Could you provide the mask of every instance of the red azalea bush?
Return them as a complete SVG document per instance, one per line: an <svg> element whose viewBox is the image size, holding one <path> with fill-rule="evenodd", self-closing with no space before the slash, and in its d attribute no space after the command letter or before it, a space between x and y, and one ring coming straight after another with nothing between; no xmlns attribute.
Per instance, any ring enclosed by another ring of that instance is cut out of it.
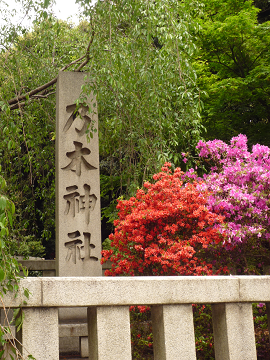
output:
<svg viewBox="0 0 270 360"><path fill-rule="evenodd" d="M154 183L145 182L145 190L138 190L136 196L129 199L119 201L117 207L119 211L119 219L115 221L115 232L110 235L111 249L102 251L102 262L112 260L112 269L106 271L104 275L200 275L204 274L209 275L215 273L226 272L226 268L214 270L212 264L203 258L204 251L208 246L220 243L223 239L217 228L223 221L223 217L210 211L207 207L208 190L199 190L196 182L183 185L181 179L183 172L178 168L172 173L169 163L166 163L159 174L153 175Z"/></svg>

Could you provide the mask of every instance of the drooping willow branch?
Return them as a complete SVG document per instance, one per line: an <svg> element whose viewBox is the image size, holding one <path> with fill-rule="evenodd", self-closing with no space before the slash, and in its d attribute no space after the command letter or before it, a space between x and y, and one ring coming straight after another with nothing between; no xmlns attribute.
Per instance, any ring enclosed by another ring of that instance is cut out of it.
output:
<svg viewBox="0 0 270 360"><path fill-rule="evenodd" d="M26 104L26 100L28 100L45 97L49 95L48 93L48 89L54 85L57 81L57 77L56 77L44 84L22 95L14 97L8 101L8 104L10 108L10 110L18 109L20 106L24 106ZM68 64L63 67L60 71L64 71L73 65L78 64L80 65L73 71L77 72L81 71L82 68L89 62L90 58L90 49L94 39L95 32L93 29L90 40L87 47L86 52L84 55ZM36 95L38 94L39 96ZM1 113L1 108L0 111Z"/></svg>

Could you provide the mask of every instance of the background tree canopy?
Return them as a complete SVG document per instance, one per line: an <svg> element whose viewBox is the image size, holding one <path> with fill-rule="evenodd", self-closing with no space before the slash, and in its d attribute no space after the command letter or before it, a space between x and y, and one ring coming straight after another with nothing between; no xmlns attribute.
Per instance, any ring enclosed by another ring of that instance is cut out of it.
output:
<svg viewBox="0 0 270 360"><path fill-rule="evenodd" d="M58 20L52 16L48 1L20 0L24 5L25 12L34 13L35 21L30 30L11 23L7 6L0 0L1 15L2 19L0 53L0 138L0 149L2 173L8 183L8 195L15 204L16 216L11 234L19 254L54 257L54 153L55 123L55 83L59 70L83 71L89 74L83 92L95 91L98 99L102 209L103 218L102 229L104 240L112 230L107 223L115 218L115 200L120 196L129 196L158 170L166 160L177 166L183 166L181 152L195 154L195 146L201 138L227 140L240 133L246 133L251 143L269 144L267 133L269 126L269 23L267 19L268 3L263 1L215 0L188 1L168 0L153 1L131 0L99 1L93 6L87 1L78 0L86 17L78 26Z"/></svg>
<svg viewBox="0 0 270 360"><path fill-rule="evenodd" d="M208 131L206 137L210 139L217 138L228 141L231 137L241 133L246 134L251 144L259 143L269 145L269 139L268 135L270 128L269 120L270 116L269 107L270 93L269 40L270 42L269 22L258 23L258 17L260 13L260 9L254 6L252 1L226 1L220 2L215 0L205 1L204 13L200 20L201 30L199 36L199 43L201 48L200 55L196 64L199 76L199 87L207 93L208 97L204 99L205 107L202 115L204 124ZM266 4L258 0L254 5L262 5L264 10Z"/></svg>

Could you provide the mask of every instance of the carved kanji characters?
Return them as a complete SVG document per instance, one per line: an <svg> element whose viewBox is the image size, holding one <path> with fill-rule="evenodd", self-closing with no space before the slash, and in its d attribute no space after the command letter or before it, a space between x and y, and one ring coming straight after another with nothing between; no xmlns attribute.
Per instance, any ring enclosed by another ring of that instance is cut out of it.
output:
<svg viewBox="0 0 270 360"><path fill-rule="evenodd" d="M61 169L64 170L71 170L71 171L76 173L76 175L80 176L81 174L81 168L82 162L87 170L92 170L97 169L97 168L88 163L86 159L85 159L83 155L88 155L92 152L87 148L83 148L81 143L76 141L72 141L75 147L75 151L69 152L66 153L67 157L71 159L71 162L66 166Z"/></svg>
<svg viewBox="0 0 270 360"><path fill-rule="evenodd" d="M76 119L79 115L84 122L82 127L81 129L75 128L76 132L81 136L85 134L87 130L87 129L91 122L91 118L86 114L89 113L89 107L87 106L80 106L78 110L76 112L76 104L71 104L73 105L69 105L66 107L66 111L71 114L66 123L63 130L66 132L68 131L72 124Z"/></svg>
<svg viewBox="0 0 270 360"><path fill-rule="evenodd" d="M91 255L91 249L95 249L95 245L91 243L91 234L87 232L83 232L83 237L84 237L83 241L78 238L82 235L81 234L78 230L71 233L68 233L68 237L72 240L65 242L65 246L67 249L66 261L68 261L72 260L73 263L76 264L77 260L82 261L85 259L89 259L94 261L98 261L97 257Z"/></svg>
<svg viewBox="0 0 270 360"><path fill-rule="evenodd" d="M94 210L96 204L97 198L95 194L90 194L91 188L88 184L84 184L84 195L80 195L79 191L75 191L79 188L76 185L68 187L66 187L66 190L71 193L64 195L64 198L67 202L65 211L65 215L71 214L72 217L75 217L75 214L81 212L85 214L85 220L88 225L90 222L90 211Z"/></svg>

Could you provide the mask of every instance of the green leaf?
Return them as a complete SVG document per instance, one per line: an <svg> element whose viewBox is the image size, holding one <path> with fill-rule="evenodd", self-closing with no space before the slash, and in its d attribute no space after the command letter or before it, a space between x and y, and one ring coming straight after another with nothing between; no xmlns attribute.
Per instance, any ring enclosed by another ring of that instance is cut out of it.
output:
<svg viewBox="0 0 270 360"><path fill-rule="evenodd" d="M22 270L25 277L29 276L28 275L28 269L26 267L22 267Z"/></svg>
<svg viewBox="0 0 270 360"><path fill-rule="evenodd" d="M13 318L16 318L18 315L20 311L20 308L17 308L13 310Z"/></svg>
<svg viewBox="0 0 270 360"><path fill-rule="evenodd" d="M0 284L3 280L4 282L4 280L6 276L5 272L1 269L0 270Z"/></svg>
<svg viewBox="0 0 270 360"><path fill-rule="evenodd" d="M12 226L13 224L13 220L12 215L9 211L8 213L8 216L10 225Z"/></svg>
<svg viewBox="0 0 270 360"><path fill-rule="evenodd" d="M5 247L5 241L4 240L0 238L0 249L4 249ZM1 227L1 222L0 225Z"/></svg>
<svg viewBox="0 0 270 360"><path fill-rule="evenodd" d="M21 316L17 319L19 319L18 324L18 326L16 322L17 330L18 332L21 328L22 327L25 316L25 314L22 310Z"/></svg>
<svg viewBox="0 0 270 360"><path fill-rule="evenodd" d="M9 283L8 282L7 287L8 291L12 292L13 290L13 285Z"/></svg>
<svg viewBox="0 0 270 360"><path fill-rule="evenodd" d="M29 295L30 293L28 289L24 289L24 297L25 295L27 299L29 299Z"/></svg>
<svg viewBox="0 0 270 360"><path fill-rule="evenodd" d="M4 210L6 207L7 200L6 199L4 196L0 196L0 209Z"/></svg>
<svg viewBox="0 0 270 360"><path fill-rule="evenodd" d="M50 0L44 0L44 6L43 4L44 8L48 8L49 4L50 4Z"/></svg>

